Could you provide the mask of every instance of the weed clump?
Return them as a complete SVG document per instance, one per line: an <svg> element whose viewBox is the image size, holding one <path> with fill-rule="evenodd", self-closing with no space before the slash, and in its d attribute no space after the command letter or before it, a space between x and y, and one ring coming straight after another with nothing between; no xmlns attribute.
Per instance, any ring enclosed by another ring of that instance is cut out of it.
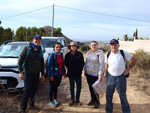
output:
<svg viewBox="0 0 150 113"><path fill-rule="evenodd" d="M147 70L150 69L150 53L143 50L138 50L134 52L136 53L132 54L138 58L137 64L136 62L136 67L139 69Z"/></svg>

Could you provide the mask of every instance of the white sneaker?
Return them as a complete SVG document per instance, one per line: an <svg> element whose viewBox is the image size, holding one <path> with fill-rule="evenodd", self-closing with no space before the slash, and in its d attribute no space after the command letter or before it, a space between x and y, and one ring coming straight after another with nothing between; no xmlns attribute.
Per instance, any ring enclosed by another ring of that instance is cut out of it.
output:
<svg viewBox="0 0 150 113"><path fill-rule="evenodd" d="M59 103L60 102L56 99L55 99L52 101L56 104L54 105L58 105Z"/></svg>
<svg viewBox="0 0 150 113"><path fill-rule="evenodd" d="M48 104L52 107L56 107L56 104L52 101Z"/></svg>

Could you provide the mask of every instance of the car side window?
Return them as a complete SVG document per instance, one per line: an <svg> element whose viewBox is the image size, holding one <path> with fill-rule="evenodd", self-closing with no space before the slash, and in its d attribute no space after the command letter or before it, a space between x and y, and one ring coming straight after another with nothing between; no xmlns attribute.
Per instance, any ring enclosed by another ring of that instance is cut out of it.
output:
<svg viewBox="0 0 150 113"><path fill-rule="evenodd" d="M57 40L57 41L62 44L60 39Z"/></svg>
<svg viewBox="0 0 150 113"><path fill-rule="evenodd" d="M66 45L65 40L60 40L62 41L62 44L65 48Z"/></svg>

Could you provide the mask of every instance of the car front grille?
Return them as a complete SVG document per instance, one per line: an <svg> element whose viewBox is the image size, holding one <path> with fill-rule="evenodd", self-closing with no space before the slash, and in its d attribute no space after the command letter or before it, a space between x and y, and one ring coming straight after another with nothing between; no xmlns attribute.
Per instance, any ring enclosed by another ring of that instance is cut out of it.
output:
<svg viewBox="0 0 150 113"><path fill-rule="evenodd" d="M3 68L1 70L0 68L0 72L13 72L19 74L19 71L13 70L14 69L9 69L5 68L7 69Z"/></svg>
<svg viewBox="0 0 150 113"><path fill-rule="evenodd" d="M18 82L16 78L10 77L0 77L0 80L7 80L7 84L0 84L0 90L1 90L5 89L3 90L7 89L12 88L10 89L16 88L16 87L18 84Z"/></svg>

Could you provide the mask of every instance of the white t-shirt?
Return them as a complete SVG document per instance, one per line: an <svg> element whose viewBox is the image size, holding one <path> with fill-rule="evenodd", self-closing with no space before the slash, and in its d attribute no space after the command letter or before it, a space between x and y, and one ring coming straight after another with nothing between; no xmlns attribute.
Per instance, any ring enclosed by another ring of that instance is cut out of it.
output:
<svg viewBox="0 0 150 113"><path fill-rule="evenodd" d="M113 76L117 76L122 75L123 71L124 72L126 68L125 65L126 67L126 63L123 57L120 52L120 51L119 49L117 53L113 53L111 52L107 60L107 55L106 53L105 63L109 64L108 65L108 72ZM127 61L131 60L131 59L133 55L123 50L125 58Z"/></svg>

